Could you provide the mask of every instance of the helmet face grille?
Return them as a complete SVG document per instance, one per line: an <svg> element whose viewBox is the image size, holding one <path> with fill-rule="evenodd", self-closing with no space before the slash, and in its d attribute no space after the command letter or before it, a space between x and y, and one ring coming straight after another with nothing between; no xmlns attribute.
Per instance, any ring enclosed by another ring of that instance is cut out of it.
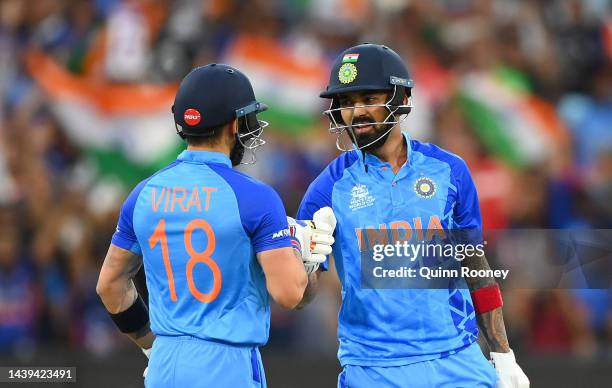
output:
<svg viewBox="0 0 612 388"><path fill-rule="evenodd" d="M256 102L240 109L236 111L238 122L238 129L237 140L245 150L249 151L250 157L245 161L241 161L240 164L250 165L256 163L256 157L255 150L266 143L262 137L264 129L270 124L265 121L257 119L257 114L267 109L267 107L263 104Z"/></svg>
<svg viewBox="0 0 612 388"><path fill-rule="evenodd" d="M413 106L412 101L412 97L409 97L407 104L397 104L397 101L403 102L404 89L396 85L393 89L393 94L384 104L359 105L351 107L340 107L337 101L337 97L333 98L329 109L323 112L328 118L330 122L329 133L336 135L336 146L339 150L344 152L351 151L355 149L360 150L365 149L378 141L384 137L398 124L402 121ZM341 116L343 111L353 110L358 107L361 108L376 108L381 107L387 109L388 113L384 120L366 124L357 124L345 123ZM366 144L358 145L357 138L354 128L372 125L389 125L389 129L374 140ZM344 133L348 134L352 144L346 144Z"/></svg>

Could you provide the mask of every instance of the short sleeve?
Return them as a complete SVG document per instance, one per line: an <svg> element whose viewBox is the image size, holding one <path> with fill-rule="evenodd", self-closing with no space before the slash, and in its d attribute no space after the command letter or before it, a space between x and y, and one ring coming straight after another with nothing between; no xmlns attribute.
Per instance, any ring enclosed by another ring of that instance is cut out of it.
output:
<svg viewBox="0 0 612 388"><path fill-rule="evenodd" d="M116 230L111 240L112 244L124 249L128 250L136 254L141 255L142 254L141 249L135 234L133 226L133 218L134 208L139 195L148 180L140 183L130 194L124 203L121 209L119 219Z"/></svg>
<svg viewBox="0 0 612 388"><path fill-rule="evenodd" d="M279 248L291 247L291 242L285 208L279 196L273 188L247 175L226 166L211 164L208 166L225 180L230 186L235 194L243 227L249 238L256 253Z"/></svg>
<svg viewBox="0 0 612 388"><path fill-rule="evenodd" d="M456 178L457 192L457 203L454 210L454 227L460 229L473 229L482 230L482 222L478 197L475 185L465 162L462 159L454 172Z"/></svg>
<svg viewBox="0 0 612 388"><path fill-rule="evenodd" d="M266 186L261 189L255 204L265 204L264 206L258 205L252 207L257 212L248 212L243 219L243 224L245 224L249 232L253 247L256 253L268 250L287 247L291 247L291 241L289 236L289 232L286 214L283 204L278 194L271 188Z"/></svg>

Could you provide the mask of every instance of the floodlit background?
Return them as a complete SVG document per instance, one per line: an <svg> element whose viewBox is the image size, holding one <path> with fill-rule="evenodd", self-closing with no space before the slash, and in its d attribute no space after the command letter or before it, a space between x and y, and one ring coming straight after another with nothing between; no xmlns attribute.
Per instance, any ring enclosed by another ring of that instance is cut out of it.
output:
<svg viewBox="0 0 612 388"><path fill-rule="evenodd" d="M0 365L77 365L78 386L131 387L141 386L145 357L115 328L95 294L95 282L124 198L136 183L173 159L184 146L175 134L170 109L178 82L191 68L214 61L232 64L251 77L257 96L272 108L262 116L272 124L265 134L268 144L258 152L258 164L244 170L277 188L289 214L294 214L307 185L337 153L322 112L327 102L317 97L327 82L330 62L344 48L363 42L386 43L407 61L415 83L413 112L401 126L415 139L431 141L465 158L478 187L485 228L612 228L612 6L609 0L291 0L285 1L187 0L0 0ZM561 290L545 291L514 290L506 292L505 314L511 345L535 387L609 386L612 376L612 298L609 289L596 291ZM269 344L262 350L270 387L334 387L339 366L335 358L339 287L334 273L323 276L323 288L314 304L298 314L274 308Z"/></svg>

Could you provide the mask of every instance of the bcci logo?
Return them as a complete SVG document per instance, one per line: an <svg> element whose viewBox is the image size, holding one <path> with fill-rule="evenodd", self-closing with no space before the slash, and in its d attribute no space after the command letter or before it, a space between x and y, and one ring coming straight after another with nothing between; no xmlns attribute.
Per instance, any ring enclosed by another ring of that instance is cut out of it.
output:
<svg viewBox="0 0 612 388"><path fill-rule="evenodd" d="M423 198L429 198L433 197L436 191L436 186L434 182L430 178L424 177L420 177L415 183L414 189L417 195Z"/></svg>
<svg viewBox="0 0 612 388"><path fill-rule="evenodd" d="M344 63L340 68L338 74L339 81L344 84L346 84L350 83L354 81L356 77L358 72L356 66L352 63L348 62L350 63Z"/></svg>

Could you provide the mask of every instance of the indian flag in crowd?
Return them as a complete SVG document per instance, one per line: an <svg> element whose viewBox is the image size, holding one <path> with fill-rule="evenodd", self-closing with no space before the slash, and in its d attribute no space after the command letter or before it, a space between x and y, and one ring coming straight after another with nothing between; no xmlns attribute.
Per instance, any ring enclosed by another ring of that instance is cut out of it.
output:
<svg viewBox="0 0 612 388"><path fill-rule="evenodd" d="M343 57L343 63L352 62L357 62L358 58L359 58L359 54L355 53L348 53L350 54L345 54Z"/></svg>
<svg viewBox="0 0 612 388"><path fill-rule="evenodd" d="M327 62L320 59L313 55L304 55L284 46L280 42L268 38L243 35L238 37L230 44L223 57L224 62L232 65L244 72L252 82L257 98L269 105L269 110L261 115L263 119L269 121L272 128L286 132L297 133L312 127L322 118L322 110L327 108L326 102L319 97L319 93L324 89L329 77Z"/></svg>
<svg viewBox="0 0 612 388"><path fill-rule="evenodd" d="M568 152L570 145L569 133L559 118L553 105L531 93L523 75L517 71L507 68L499 68L491 73L477 73L464 77L458 101L470 125L476 132L485 148L512 166L520 167L542 162L556 152Z"/></svg>
<svg viewBox="0 0 612 388"><path fill-rule="evenodd" d="M112 174L128 185L132 185L176 158L179 149L184 146L175 132L171 109L178 85L114 84L91 80L73 75L44 53L31 51L26 58L26 65L31 76L51 101L51 109L72 141L85 150L88 157L93 160L102 175Z"/></svg>

